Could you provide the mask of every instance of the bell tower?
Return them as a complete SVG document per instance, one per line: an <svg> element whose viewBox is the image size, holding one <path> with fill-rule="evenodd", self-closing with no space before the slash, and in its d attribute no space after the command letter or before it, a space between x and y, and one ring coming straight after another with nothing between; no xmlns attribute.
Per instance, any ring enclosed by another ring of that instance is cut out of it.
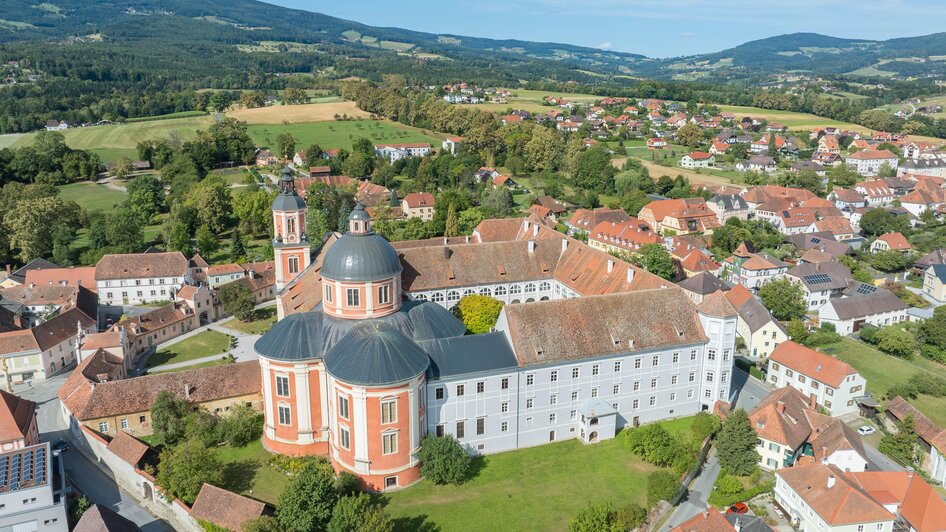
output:
<svg viewBox="0 0 946 532"><path fill-rule="evenodd" d="M287 166L282 171L278 184L280 191L272 205L274 228L274 237L273 242L276 273L276 290L280 290L309 266L311 260L310 245L306 231L306 203L296 192L292 172Z"/></svg>

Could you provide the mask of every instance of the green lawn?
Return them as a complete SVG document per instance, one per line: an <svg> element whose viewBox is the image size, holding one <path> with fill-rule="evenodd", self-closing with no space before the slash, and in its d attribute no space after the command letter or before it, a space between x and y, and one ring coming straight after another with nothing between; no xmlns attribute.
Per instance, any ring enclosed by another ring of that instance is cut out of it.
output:
<svg viewBox="0 0 946 532"><path fill-rule="evenodd" d="M845 337L840 343L826 347L824 351L835 356L853 366L867 381L867 389L877 397L881 394L885 394L890 387L905 381L917 373L928 372L946 378L946 366L917 355L912 359L906 360L886 355L868 344ZM946 426L946 398L936 398L928 396L920 396L915 400L909 401L929 418L942 426Z"/></svg>
<svg viewBox="0 0 946 532"><path fill-rule="evenodd" d="M354 139L365 136L375 144L388 142L393 143L415 143L426 142L438 149L444 136L435 133L388 121L364 120L351 120L349 121L329 121L286 124L256 124L248 126L248 132L255 143L260 146L275 147L277 136L285 132L292 134L296 141L296 150L302 150L315 143L319 144L323 149L338 148L350 149Z"/></svg>
<svg viewBox="0 0 946 532"><path fill-rule="evenodd" d="M649 474L658 469L632 455L622 442L624 438L620 436L588 447L576 440L572 440L478 458L473 462L479 470L475 477L459 486L437 486L425 481L390 495L386 510L397 522L397 529L416 530L428 525L445 532L455 530L565 530L570 519L591 501L611 501L617 506L633 502L646 506L646 481Z"/></svg>
<svg viewBox="0 0 946 532"><path fill-rule="evenodd" d="M249 322L243 322L236 318L232 318L222 323L221 326L240 331L249 334L260 334L269 330L276 321L276 308L273 306L255 310L253 320Z"/></svg>
<svg viewBox="0 0 946 532"><path fill-rule="evenodd" d="M222 447L218 455L224 466L224 480L221 487L274 505L277 501L278 497L288 482L289 478L269 465L270 453L263 448L260 441L256 440L247 446L239 448L232 448L228 446Z"/></svg>
<svg viewBox="0 0 946 532"><path fill-rule="evenodd" d="M58 187L60 192L60 197L65 200L72 200L88 211L110 211L117 205L125 201L127 197L127 193L107 187L107 186L90 182L78 182Z"/></svg>
<svg viewBox="0 0 946 532"><path fill-rule="evenodd" d="M159 350L149 358L147 364L149 368L169 363L176 363L221 354L228 350L230 340L228 335L215 331L208 330Z"/></svg>
<svg viewBox="0 0 946 532"><path fill-rule="evenodd" d="M185 141L194 139L198 130L207 129L213 122L213 118L206 116L149 121L115 125L86 127L69 129L63 132L67 145L74 149L90 150L98 154L104 162L114 161L122 156L137 159L136 145L140 141L167 137L170 133L175 132ZM14 143L15 147L30 145L36 134L29 134L20 138Z"/></svg>

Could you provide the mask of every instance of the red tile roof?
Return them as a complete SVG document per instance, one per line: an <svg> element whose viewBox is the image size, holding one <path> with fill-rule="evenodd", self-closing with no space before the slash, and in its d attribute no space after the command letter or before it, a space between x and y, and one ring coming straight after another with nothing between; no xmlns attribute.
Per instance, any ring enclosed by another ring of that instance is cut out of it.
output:
<svg viewBox="0 0 946 532"><path fill-rule="evenodd" d="M900 232L892 232L880 236L878 239L886 242L891 250L902 251L912 249L906 238Z"/></svg>
<svg viewBox="0 0 946 532"><path fill-rule="evenodd" d="M413 192L406 195L402 200L407 203L408 208L433 207L435 203L435 199L433 195L427 192Z"/></svg>
<svg viewBox="0 0 946 532"><path fill-rule="evenodd" d="M210 522L221 527L235 531L243 530L243 523L260 517L265 509L265 503L204 483L191 509L191 514L194 518Z"/></svg>
<svg viewBox="0 0 946 532"><path fill-rule="evenodd" d="M857 371L849 365L831 356L819 352L792 341L787 341L778 345L769 357L770 360L783 365L811 379L816 380L836 388L840 386L846 377L857 373Z"/></svg>
<svg viewBox="0 0 946 532"><path fill-rule="evenodd" d="M27 438L36 413L36 403L0 389L0 443Z"/></svg>
<svg viewBox="0 0 946 532"><path fill-rule="evenodd" d="M897 517L888 511L872 497L855 481L835 466L816 463L777 470L777 474L794 491L827 523L832 527L882 521L893 521ZM829 487L830 481L834 484Z"/></svg>

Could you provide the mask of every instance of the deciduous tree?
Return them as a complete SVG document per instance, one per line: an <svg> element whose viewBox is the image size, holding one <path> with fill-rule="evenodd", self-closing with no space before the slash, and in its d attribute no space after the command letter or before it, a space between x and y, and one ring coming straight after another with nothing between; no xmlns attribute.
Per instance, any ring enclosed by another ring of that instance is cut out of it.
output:
<svg viewBox="0 0 946 532"><path fill-rule="evenodd" d="M804 293L800 285L785 278L777 278L764 283L759 290L759 296L767 309L778 319L784 321L803 317L807 309L804 297Z"/></svg>
<svg viewBox="0 0 946 532"><path fill-rule="evenodd" d="M249 286L244 283L231 282L223 285L218 290L218 295L226 311L243 321L250 321L254 314L254 310L255 302Z"/></svg>
<svg viewBox="0 0 946 532"><path fill-rule="evenodd" d="M722 468L735 475L744 476L749 474L756 469L760 457L756 449L758 438L748 419L746 412L741 409L737 409L727 418L717 439L717 458Z"/></svg>
<svg viewBox="0 0 946 532"><path fill-rule="evenodd" d="M473 334L480 334L489 332L495 325L499 315L502 309L503 303L489 296L476 294L472 294L463 297L453 309L453 313L463 322L469 332Z"/></svg>
<svg viewBox="0 0 946 532"><path fill-rule="evenodd" d="M346 496L339 499L333 510L331 519L327 527L327 532L348 532L352 531L367 532L393 532L393 523L380 506L372 502L371 497L363 492L355 495Z"/></svg>
<svg viewBox="0 0 946 532"><path fill-rule="evenodd" d="M324 530L331 519L333 510L338 500L338 495L335 485L335 476L332 467L326 462L313 460L306 463L303 467L290 481L279 497L277 505L277 517L280 523L286 530L298 532L309 532L315 530Z"/></svg>
<svg viewBox="0 0 946 532"><path fill-rule="evenodd" d="M223 479L223 467L215 451L206 447L198 438L193 438L179 445L172 447L167 447L162 451L158 466L157 483L171 495L189 504L193 504L204 483L215 485L220 485Z"/></svg>
<svg viewBox="0 0 946 532"><path fill-rule="evenodd" d="M416 455L421 462L421 471L423 476L435 484L459 484L465 481L469 475L472 459L469 454L457 440L451 435L440 436L428 435L422 440L420 449Z"/></svg>

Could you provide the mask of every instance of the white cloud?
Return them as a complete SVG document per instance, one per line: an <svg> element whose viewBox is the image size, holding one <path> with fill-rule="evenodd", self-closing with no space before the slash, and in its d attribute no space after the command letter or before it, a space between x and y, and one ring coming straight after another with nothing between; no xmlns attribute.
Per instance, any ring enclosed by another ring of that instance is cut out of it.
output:
<svg viewBox="0 0 946 532"><path fill-rule="evenodd" d="M613 48L613 44L610 42L605 42L600 44L599 45L598 43L597 48L604 50L609 50Z"/></svg>
<svg viewBox="0 0 946 532"><path fill-rule="evenodd" d="M694 36L694 33L690 32L682 32L678 34L683 37L689 37Z"/></svg>

